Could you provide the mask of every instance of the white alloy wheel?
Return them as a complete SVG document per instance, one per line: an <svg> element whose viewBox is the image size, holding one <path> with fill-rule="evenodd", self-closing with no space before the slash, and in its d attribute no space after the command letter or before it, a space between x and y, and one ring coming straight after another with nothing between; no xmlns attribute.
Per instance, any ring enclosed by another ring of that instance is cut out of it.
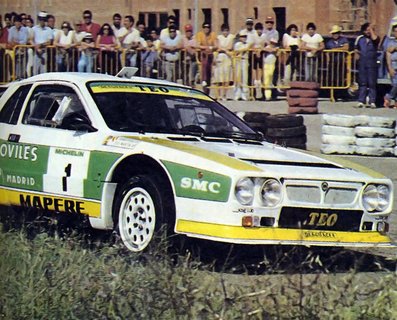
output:
<svg viewBox="0 0 397 320"><path fill-rule="evenodd" d="M120 235L124 244L129 250L137 252L146 248L152 239L155 231L156 211L153 199L149 193L144 188L136 187L128 191L124 196L120 206L118 222Z"/></svg>

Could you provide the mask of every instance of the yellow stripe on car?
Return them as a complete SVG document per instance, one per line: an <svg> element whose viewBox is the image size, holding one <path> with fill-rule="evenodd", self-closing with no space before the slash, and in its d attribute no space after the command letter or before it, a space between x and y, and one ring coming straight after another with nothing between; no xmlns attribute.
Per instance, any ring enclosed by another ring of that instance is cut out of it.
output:
<svg viewBox="0 0 397 320"><path fill-rule="evenodd" d="M54 195L30 192L26 192L15 190L0 188L0 205L14 205L24 207L28 207L51 211L71 213L84 214L96 218L100 217L100 211L101 203L94 201L85 199L65 197Z"/></svg>
<svg viewBox="0 0 397 320"><path fill-rule="evenodd" d="M114 93L116 92L152 94L164 95L168 95L180 97L185 97L192 98L209 101L213 101L210 97L195 91L188 89L178 89L170 87L164 87L156 85L149 85L145 84L139 85L134 84L134 85L129 84L127 85L93 85L91 88L94 93ZM166 90L161 90L161 88L166 88ZM153 90L149 89L153 87Z"/></svg>
<svg viewBox="0 0 397 320"><path fill-rule="evenodd" d="M175 141L164 139L145 137L141 137L129 136L128 138L158 145L178 150L184 152L216 162L236 170L249 171L262 171L261 169L255 166L249 164L241 160L229 157L216 152L211 151L198 147Z"/></svg>
<svg viewBox="0 0 397 320"><path fill-rule="evenodd" d="M184 220L177 220L176 232L208 236L223 239L248 240L281 241L301 242L348 243L369 243L390 244L390 239L386 235L382 235L377 232L352 232L332 231L310 230L306 230L279 228L265 227L251 228L247 228L240 226L234 226Z"/></svg>

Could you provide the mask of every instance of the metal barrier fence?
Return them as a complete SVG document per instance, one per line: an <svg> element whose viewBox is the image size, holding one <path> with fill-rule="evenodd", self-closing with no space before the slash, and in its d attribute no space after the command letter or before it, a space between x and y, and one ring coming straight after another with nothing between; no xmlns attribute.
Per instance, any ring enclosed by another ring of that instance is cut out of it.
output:
<svg viewBox="0 0 397 320"><path fill-rule="evenodd" d="M288 89L290 81L294 80L319 82L321 88L330 90L332 100L334 90L351 88L356 82L356 60L353 52L338 50L324 50L316 56L308 56L305 52L280 49L274 54L263 51L235 52L216 52L212 54L197 51L192 53L185 50L177 52L158 52L154 50L136 50L116 49L112 51L102 51L98 49L91 49L81 50L75 47L67 50L50 46L36 50L33 46L25 45L19 45L10 50L0 49L0 83L5 83L18 79L26 78L39 73L57 71L72 71L105 73L114 75L124 66L138 66L140 76L163 79L184 84L190 86L200 86L204 79L207 83L207 87L216 98L225 98L227 90L233 90L234 98L241 98L245 100L254 99L262 95L269 99L273 89Z"/></svg>

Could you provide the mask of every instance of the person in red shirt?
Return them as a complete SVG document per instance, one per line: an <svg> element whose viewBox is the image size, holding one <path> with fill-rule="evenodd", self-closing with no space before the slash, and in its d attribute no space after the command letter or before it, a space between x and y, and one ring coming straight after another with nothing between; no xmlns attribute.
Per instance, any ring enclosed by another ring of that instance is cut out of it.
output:
<svg viewBox="0 0 397 320"><path fill-rule="evenodd" d="M84 22L81 26L81 31L88 32L86 33L91 33L94 40L94 42L95 42L100 31L101 27L99 24L92 22L92 13L90 10L86 10L83 12L83 16Z"/></svg>
<svg viewBox="0 0 397 320"><path fill-rule="evenodd" d="M5 26L4 29L1 23L0 24L0 83L4 82L8 82L9 78L10 63L11 63L10 59L8 54L6 54L6 49L8 45L8 30Z"/></svg>
<svg viewBox="0 0 397 320"><path fill-rule="evenodd" d="M7 47L8 39L8 28L4 27L0 24L0 48L6 49L5 48Z"/></svg>

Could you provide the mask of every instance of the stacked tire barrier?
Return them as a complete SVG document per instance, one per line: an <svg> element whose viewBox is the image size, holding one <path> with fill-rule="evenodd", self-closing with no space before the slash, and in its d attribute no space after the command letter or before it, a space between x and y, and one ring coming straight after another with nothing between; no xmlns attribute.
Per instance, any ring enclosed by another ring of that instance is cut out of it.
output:
<svg viewBox="0 0 397 320"><path fill-rule="evenodd" d="M319 93L318 91L320 87L318 83L314 82L292 81L290 84L290 88L287 92L287 101L289 106L288 113L293 114L301 113L304 114L314 114L318 113L318 99Z"/></svg>
<svg viewBox="0 0 397 320"><path fill-rule="evenodd" d="M270 114L269 113L253 112L244 112L240 114L238 114L238 115L249 124L251 128L262 133L265 137L266 136L267 128L267 118Z"/></svg>
<svg viewBox="0 0 397 320"><path fill-rule="evenodd" d="M363 115L356 116L332 114L324 114L322 119L322 139L321 152L327 154L339 154L375 156L397 156L396 137L396 119L385 117L378 117Z"/></svg>
<svg viewBox="0 0 397 320"><path fill-rule="evenodd" d="M302 116L290 115L286 114L270 115L266 113L250 112L243 113L239 114L254 130L262 132L267 141L273 143L283 146L293 148L306 149L307 136L306 131L306 127L304 124L304 120Z"/></svg>

